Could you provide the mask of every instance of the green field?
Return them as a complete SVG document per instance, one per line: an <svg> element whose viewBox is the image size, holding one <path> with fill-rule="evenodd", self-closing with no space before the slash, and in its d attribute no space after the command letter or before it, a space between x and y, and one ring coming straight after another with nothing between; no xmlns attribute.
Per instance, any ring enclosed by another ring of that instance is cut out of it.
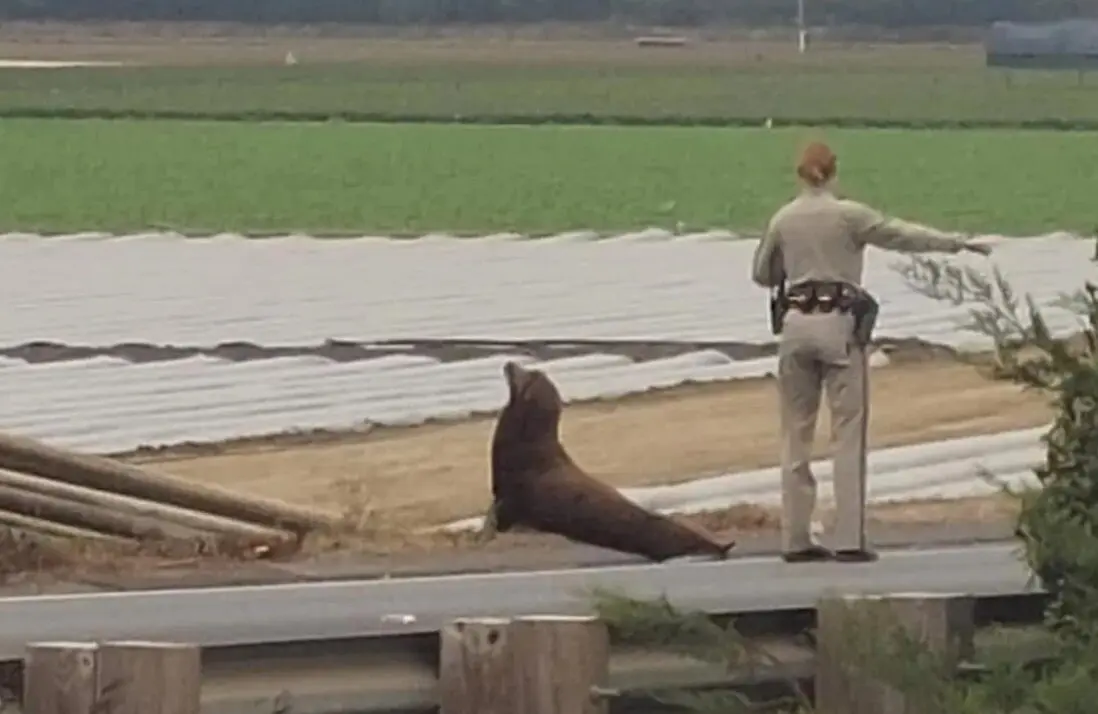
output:
<svg viewBox="0 0 1098 714"><path fill-rule="evenodd" d="M845 125L1022 125L1098 128L1098 79L1086 78L1081 86L1074 73L1011 73L987 70L969 60L954 64L896 63L874 66L869 55L856 61L823 60L816 64L747 61L735 63L585 64L467 62L441 63L356 63L286 67L173 67L69 69L44 71L0 70L0 116L112 116L210 118L332 118L385 121L461 120L492 123L569 122L711 123L716 124L756 123L766 118L787 122Z"/></svg>
<svg viewBox="0 0 1098 714"><path fill-rule="evenodd" d="M0 52L122 60L135 67L0 71L0 182L7 189L1 228L46 231L172 229L189 232L209 231L416 234L432 231L545 233L573 229L616 231L652 226L756 232L794 188L790 165L802 141L823 135L840 151L843 190L893 213L961 229L1021 234L1057 229L1090 230L1096 222L1088 156L1095 135L1085 132L1022 132L1022 125L1098 130L1098 79L1068 73L988 71L979 46L821 44L802 57L786 42L744 40L700 42L685 48L645 49L623 39L536 41L471 36L419 41L379 38L261 37L246 41L94 39L71 27L46 44L7 39ZM764 120L832 126L827 129L761 129ZM714 124L710 127L598 127L614 124ZM867 124L925 128L918 131L865 130ZM128 117L70 122L27 117ZM298 65L281 64L287 48L302 57ZM454 120L498 126L458 126Z"/></svg>
<svg viewBox="0 0 1098 714"><path fill-rule="evenodd" d="M257 124L209 122L0 120L0 184L4 189L2 229L52 232L168 228L190 232L213 231L414 234L435 230L474 233L511 230L538 233L570 229L620 230L648 226L758 230L771 212L794 191L791 163L803 140L823 135L840 154L842 190L894 213L948 227L1019 234L1056 229L1091 230L1097 217L1092 179L1094 135L1079 132L790 130L692 128L500 127L443 125Z"/></svg>

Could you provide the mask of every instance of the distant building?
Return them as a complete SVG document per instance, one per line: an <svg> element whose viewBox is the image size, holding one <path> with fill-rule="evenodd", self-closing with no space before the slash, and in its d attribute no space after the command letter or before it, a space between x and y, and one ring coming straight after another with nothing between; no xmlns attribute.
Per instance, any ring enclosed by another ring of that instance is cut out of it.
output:
<svg viewBox="0 0 1098 714"><path fill-rule="evenodd" d="M1050 23L1028 23L996 22L992 24L985 43L987 66L1018 68L1075 69L1098 67L1098 20L1077 19Z"/></svg>

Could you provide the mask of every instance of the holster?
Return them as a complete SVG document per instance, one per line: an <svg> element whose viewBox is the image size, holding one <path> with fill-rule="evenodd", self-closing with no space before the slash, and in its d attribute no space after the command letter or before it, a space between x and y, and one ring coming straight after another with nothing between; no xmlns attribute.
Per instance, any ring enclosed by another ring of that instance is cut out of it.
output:
<svg viewBox="0 0 1098 714"><path fill-rule="evenodd" d="M864 348L870 346L875 328L879 312L879 303L870 293L861 288L858 288L859 295L855 302L852 312L854 319L854 337L857 344Z"/></svg>
<svg viewBox="0 0 1098 714"><path fill-rule="evenodd" d="M786 292L786 285L784 279L772 290L769 301L769 308L770 326L772 334L777 336L781 334L785 315L789 308Z"/></svg>
<svg viewBox="0 0 1098 714"><path fill-rule="evenodd" d="M850 313L853 318L853 338L858 345L864 348L870 344L879 312L879 303L869 292L860 287L848 283L827 281L808 281L791 287L785 291L783 302L785 306L781 313L782 319L788 309L797 309L806 313L827 313L836 310L842 313ZM774 311L772 306L772 321Z"/></svg>

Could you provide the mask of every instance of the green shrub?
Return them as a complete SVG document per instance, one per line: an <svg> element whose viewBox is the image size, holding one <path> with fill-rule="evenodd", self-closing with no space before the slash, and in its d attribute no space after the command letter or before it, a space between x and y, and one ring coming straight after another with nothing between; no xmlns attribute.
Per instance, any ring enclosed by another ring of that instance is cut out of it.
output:
<svg viewBox="0 0 1098 714"><path fill-rule="evenodd" d="M1098 694L1098 464L1098 287L1088 284L1076 294L1062 297L1059 305L1080 316L1080 333L1067 339L1054 337L1044 316L1031 298L1017 296L997 269L989 279L981 273L917 257L899 270L912 287L936 299L971 305L968 328L992 339L994 346L993 376L1047 392L1055 408L1054 422L1044 438L1046 461L1034 470L1041 486L1011 493L1022 501L1016 531L1023 546L1024 558L1050 596L1046 614L1050 655L1038 666L1020 661L1010 650L988 663L979 677L941 677L941 662L896 626L890 632L884 622L874 622L852 633L846 654L883 681L917 698L921 710L960 714L1092 714ZM759 661L749 642L738 636L734 627L706 626L704 614L676 612L666 601L647 604L601 593L597 608L619 638L656 649L671 648L732 667ZM696 713L754 711L810 712L811 706L792 681L788 694L770 702L750 703L738 695L710 694L670 697L682 710Z"/></svg>

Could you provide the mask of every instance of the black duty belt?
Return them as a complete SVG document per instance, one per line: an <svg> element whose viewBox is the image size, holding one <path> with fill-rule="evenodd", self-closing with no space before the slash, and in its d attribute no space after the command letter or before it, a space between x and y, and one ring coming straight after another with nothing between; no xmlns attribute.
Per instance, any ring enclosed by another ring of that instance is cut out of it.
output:
<svg viewBox="0 0 1098 714"><path fill-rule="evenodd" d="M804 313L828 313L836 310L842 313L847 313L855 310L861 294L859 289L849 283L830 281L807 281L788 287L785 298L787 309L795 309Z"/></svg>

